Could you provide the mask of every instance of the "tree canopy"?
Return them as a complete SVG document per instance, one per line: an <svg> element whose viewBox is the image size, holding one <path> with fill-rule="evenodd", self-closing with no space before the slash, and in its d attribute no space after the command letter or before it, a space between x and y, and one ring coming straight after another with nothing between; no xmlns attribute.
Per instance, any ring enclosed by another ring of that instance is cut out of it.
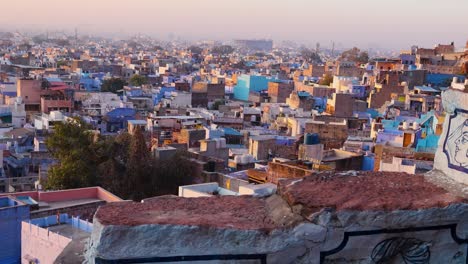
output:
<svg viewBox="0 0 468 264"><path fill-rule="evenodd" d="M364 51L362 51L358 48L357 47L353 47L352 49L344 51L341 55L340 58L340 60L352 61L353 62L366 63L369 61L369 57L368 52Z"/></svg>
<svg viewBox="0 0 468 264"><path fill-rule="evenodd" d="M321 79L319 83L321 85L325 85L329 86L333 81L333 75L329 73L328 73L324 75Z"/></svg>
<svg viewBox="0 0 468 264"><path fill-rule="evenodd" d="M119 78L111 78L103 81L101 85L101 92L107 92L118 93L119 90L122 90L127 83L123 80Z"/></svg>
<svg viewBox="0 0 468 264"><path fill-rule="evenodd" d="M105 137L99 137L91 131L89 126L80 118L75 118L67 122L57 124L54 128L54 133L49 136L46 141L47 146L53 157L57 159L58 163L50 168L44 188L51 190L88 187L99 185L120 197L124 199L132 199L136 201L153 196L171 194L177 194L178 186L192 183L191 168L182 152L167 160L161 161L153 157L146 143L143 131L136 129L133 135L122 133L117 136Z"/></svg>
<svg viewBox="0 0 468 264"><path fill-rule="evenodd" d="M141 86L148 83L148 82L147 78L138 74L134 74L129 80L129 83L133 86Z"/></svg>
<svg viewBox="0 0 468 264"><path fill-rule="evenodd" d="M212 48L211 52L214 54L222 55L226 55L231 54L234 50L234 48L232 46L228 45L223 45L219 46L216 46Z"/></svg>
<svg viewBox="0 0 468 264"><path fill-rule="evenodd" d="M314 51L310 49L306 48L302 48L300 52L301 55L306 62L311 63L322 63L322 61L319 55Z"/></svg>
<svg viewBox="0 0 468 264"><path fill-rule="evenodd" d="M95 172L96 162L96 158L94 154L93 143L93 134L89 131L90 127L80 118L74 118L64 123L57 123L54 127L54 133L47 138L46 143L48 149L53 157L57 159L59 163L51 167L48 173L48 177L46 187L48 189L64 189L86 187L92 186L97 184L97 176Z"/></svg>
<svg viewBox="0 0 468 264"><path fill-rule="evenodd" d="M191 53L196 54L200 54L204 51L203 50L201 47L195 46L193 46L193 45L188 48L188 49Z"/></svg>

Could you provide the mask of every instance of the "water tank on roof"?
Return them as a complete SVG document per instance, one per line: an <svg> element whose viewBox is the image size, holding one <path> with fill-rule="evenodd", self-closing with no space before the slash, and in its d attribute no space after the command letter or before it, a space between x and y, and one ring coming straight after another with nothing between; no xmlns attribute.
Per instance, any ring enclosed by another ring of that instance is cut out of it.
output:
<svg viewBox="0 0 468 264"><path fill-rule="evenodd" d="M413 130L418 130L419 128L419 123L417 122L413 122Z"/></svg>
<svg viewBox="0 0 468 264"><path fill-rule="evenodd" d="M241 156L241 164L247 164L251 162L253 158L252 156L248 154L245 154Z"/></svg>
<svg viewBox="0 0 468 264"><path fill-rule="evenodd" d="M404 121L402 124L402 128L405 130L409 129L409 125L408 122Z"/></svg>
<svg viewBox="0 0 468 264"><path fill-rule="evenodd" d="M306 133L304 137L304 144L307 145L314 145L319 143L319 137L317 133Z"/></svg>
<svg viewBox="0 0 468 264"><path fill-rule="evenodd" d="M241 164L247 164L249 160L248 158L245 154L241 156Z"/></svg>
<svg viewBox="0 0 468 264"><path fill-rule="evenodd" d="M226 139L225 138L221 138L219 139L220 145L221 148L226 148Z"/></svg>

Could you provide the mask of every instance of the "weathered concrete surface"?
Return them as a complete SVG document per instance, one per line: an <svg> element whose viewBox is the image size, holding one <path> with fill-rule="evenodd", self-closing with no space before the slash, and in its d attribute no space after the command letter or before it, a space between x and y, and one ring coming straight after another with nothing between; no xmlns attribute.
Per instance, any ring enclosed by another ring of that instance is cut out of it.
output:
<svg viewBox="0 0 468 264"><path fill-rule="evenodd" d="M424 177L393 173L367 173L349 172L338 174L325 174L307 177L302 180L287 180L280 183L279 194L266 198L256 198L248 196L232 197L186 198L164 197L147 200L143 203L126 202L109 204L100 208L95 216L93 233L87 252L87 261L93 264L96 257L112 260L127 258L208 255L264 254L268 263L320 263L322 253L323 263L370 263L380 256L378 250L386 239L405 242L397 245L412 245L398 249L405 254L412 254L411 248L425 252L430 250L430 263L438 263L449 256L450 263L464 263L467 257L468 229L468 205L465 199L454 195L426 181ZM236 260L206 263L259 263L257 262ZM452 237L452 226L458 242ZM396 264L400 260L395 256ZM331 255L330 250L337 251Z"/></svg>
<svg viewBox="0 0 468 264"><path fill-rule="evenodd" d="M378 172L359 172L352 171L343 173L324 172L301 180L287 180L281 181L278 185L278 193L285 198L291 206L300 209L302 215L307 218L324 208L330 208L338 210L352 210L365 211L369 210L373 211L378 210L388 211L399 210L415 210L437 207L444 207L451 204L464 201L464 199L451 194L442 188L434 185L426 181L423 175L412 175L396 172L392 173Z"/></svg>
<svg viewBox="0 0 468 264"><path fill-rule="evenodd" d="M234 196L216 196L212 197L202 197L194 199L190 199L179 197L166 197L158 199L148 200L143 203L130 202L109 204L109 206L101 207L96 216L103 225L116 225L135 226L153 224L163 225L168 224L191 225L221 228L225 228L248 229L270 231L277 228L274 218L270 216L270 210L266 199L259 199L248 196L244 196L238 199Z"/></svg>

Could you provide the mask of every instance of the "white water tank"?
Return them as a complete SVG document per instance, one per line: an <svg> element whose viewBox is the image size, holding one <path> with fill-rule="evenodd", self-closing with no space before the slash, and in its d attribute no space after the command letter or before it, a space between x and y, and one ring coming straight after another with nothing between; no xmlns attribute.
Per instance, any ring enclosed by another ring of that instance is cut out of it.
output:
<svg viewBox="0 0 468 264"><path fill-rule="evenodd" d="M241 156L241 164L247 164L249 161L249 159L246 154L245 154Z"/></svg>
<svg viewBox="0 0 468 264"><path fill-rule="evenodd" d="M402 125L402 129L406 130L409 129L409 125L408 122L404 121Z"/></svg>
<svg viewBox="0 0 468 264"><path fill-rule="evenodd" d="M225 138L221 138L219 139L220 145L221 148L226 148L226 139Z"/></svg>
<svg viewBox="0 0 468 264"><path fill-rule="evenodd" d="M418 130L419 128L419 123L417 122L413 122L413 130Z"/></svg>

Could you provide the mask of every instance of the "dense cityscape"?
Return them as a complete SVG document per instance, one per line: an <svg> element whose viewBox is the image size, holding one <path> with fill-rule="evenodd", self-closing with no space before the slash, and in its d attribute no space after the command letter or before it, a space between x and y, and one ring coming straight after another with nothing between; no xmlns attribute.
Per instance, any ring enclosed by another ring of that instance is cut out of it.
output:
<svg viewBox="0 0 468 264"><path fill-rule="evenodd" d="M431 47L417 42L401 51L392 48L349 46L333 42L306 44L299 41L249 37L226 39L189 40L172 35L164 40L143 32L125 36L108 36L75 30L0 30L0 158L3 164L0 170L0 263L310 263L468 263L468 44L435 37Z"/></svg>

